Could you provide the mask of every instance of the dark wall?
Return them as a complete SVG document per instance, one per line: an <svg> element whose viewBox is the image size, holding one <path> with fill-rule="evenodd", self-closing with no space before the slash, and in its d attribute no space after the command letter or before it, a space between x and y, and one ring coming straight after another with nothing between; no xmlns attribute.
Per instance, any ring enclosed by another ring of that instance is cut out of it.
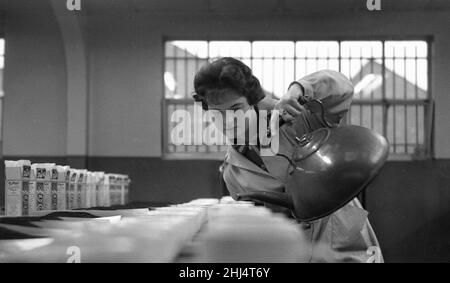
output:
<svg viewBox="0 0 450 283"><path fill-rule="evenodd" d="M207 198L211 197L216 198L222 196L222 181L218 170L221 162L217 161L191 160L164 160L160 158L133 158L111 157L93 157L88 160L89 164L88 169L93 171L97 170L114 173L128 174L132 180L131 189L131 200L137 202L163 202L180 203L189 201L195 198Z"/></svg>
<svg viewBox="0 0 450 283"><path fill-rule="evenodd" d="M379 239L386 261L393 262L450 262L450 160L434 160L434 161L400 162L390 162L386 164L381 173L366 191L366 208L369 212L369 218Z"/></svg>

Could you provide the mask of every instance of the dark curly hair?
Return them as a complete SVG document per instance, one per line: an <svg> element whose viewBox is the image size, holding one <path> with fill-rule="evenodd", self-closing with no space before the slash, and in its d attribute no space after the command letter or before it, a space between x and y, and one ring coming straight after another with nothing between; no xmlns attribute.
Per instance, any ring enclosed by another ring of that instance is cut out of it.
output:
<svg viewBox="0 0 450 283"><path fill-rule="evenodd" d="M194 85L195 93L193 96L196 101L202 102L202 106L206 111L207 107L206 98L210 99L224 94L228 90L232 90L246 97L249 104L254 105L256 104L265 97L265 95L258 79L253 74L251 69L241 61L230 57L223 57L214 60L203 65L194 78Z"/></svg>

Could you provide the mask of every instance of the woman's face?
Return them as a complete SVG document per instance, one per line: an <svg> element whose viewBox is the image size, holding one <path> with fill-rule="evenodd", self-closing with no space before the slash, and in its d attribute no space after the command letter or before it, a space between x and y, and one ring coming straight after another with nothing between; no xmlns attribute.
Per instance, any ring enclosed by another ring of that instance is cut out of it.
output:
<svg viewBox="0 0 450 283"><path fill-rule="evenodd" d="M231 90L215 97L213 101L207 99L208 109L211 110L215 110L221 113L222 117L222 130L224 135L229 139L235 139L240 137L246 139L247 135L249 131L249 126L252 122L253 119L248 119L251 121L248 123L244 123L244 125L238 124L238 119L234 119L233 113L240 110L243 113L247 113L247 111L254 109L248 102L246 97L239 94ZM239 135L246 135L243 137Z"/></svg>

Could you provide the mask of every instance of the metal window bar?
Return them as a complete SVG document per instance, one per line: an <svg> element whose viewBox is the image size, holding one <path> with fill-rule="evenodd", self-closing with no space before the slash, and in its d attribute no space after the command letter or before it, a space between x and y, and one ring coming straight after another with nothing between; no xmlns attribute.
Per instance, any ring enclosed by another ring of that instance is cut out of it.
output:
<svg viewBox="0 0 450 283"><path fill-rule="evenodd" d="M4 94L3 89L0 88L0 147L2 146L3 138L3 96ZM5 47L5 43L4 39L0 37L0 50L1 48L0 57L1 65L4 65L4 61L5 57L4 58ZM2 154L2 152L1 147L0 149L0 158ZM0 69L3 69L3 66L0 66ZM0 78L0 81L3 81L3 78ZM1 72L2 74L4 73L2 72Z"/></svg>
<svg viewBox="0 0 450 283"><path fill-rule="evenodd" d="M379 128L382 134L389 138L391 145L391 154L414 155L417 151L426 157L430 156L431 150L431 124L428 120L432 118L429 110L431 103L429 85L428 89L420 90L418 84L418 60L427 60L427 81L430 81L430 42L427 40L427 56L418 56L418 46L414 46L413 56L407 54L407 46L403 47L403 56L396 56L396 46L391 46L393 53L387 57L386 48L386 40L377 40L381 45L381 55L374 55L374 47L370 45L370 55L363 55L363 46L359 47L359 56L353 58L351 54L343 55L342 45L347 41L337 40L338 56L330 55L328 47L325 55L319 56L318 51L321 42L317 42L315 54L309 54L309 48L305 48L303 55L297 53L297 44L301 44L305 41L293 41L293 55L287 55L284 49L281 58L274 53L269 56L254 56L254 41L245 41L250 43L250 55L245 56L240 49L238 58L242 60L249 60L251 69L255 67L256 61L261 64L262 70L259 79L263 82L267 79L271 80L271 90L275 93L275 82L279 79L283 80L282 86L286 87L287 60L293 60L292 72L298 80L298 68L297 64L303 62L304 74L316 71L324 60L328 68L331 60L337 60L339 71L343 72L342 65L347 62L348 77L353 73L352 61L359 61L359 82L368 74L375 74L380 67L381 75L381 86L379 91L381 98L375 97L374 89L369 89L369 99L358 98L354 100L345 121L351 123L362 124L373 129ZM172 55L165 55L164 73L167 71L168 62L173 61L173 70L175 81L179 80L179 67L177 63L184 60L184 92L181 99L172 96L179 91L179 86L175 84L175 92L165 94L163 106L164 120L170 119L171 110L181 108L188 109L189 105L193 105L193 101L190 97L190 77L188 73L193 71L188 67L188 62L194 61L196 72L201 66L201 60L207 61L211 60L210 41L203 41L207 47L207 58L201 58L197 56L190 57L186 48L183 56L179 56L176 47ZM188 152L204 154L223 152L227 146L208 146L204 145L191 147L185 146L183 151L169 142L169 124L166 120L163 124L165 153L182 152ZM407 60L414 60L414 80L408 81L407 76ZM397 67L398 61L403 64L403 80L398 81L399 71ZM264 70L264 64L272 64L272 75L268 77ZM281 78L274 71L277 64L282 66ZM392 70L386 70L387 59L392 63ZM426 98L420 97L420 91L425 92ZM403 94L398 93L403 83ZM377 120L375 110L381 114ZM407 94L410 90L414 92L412 96ZM381 63L377 63L376 58L381 59ZM388 87L388 79L392 80ZM387 96L388 91L393 93Z"/></svg>

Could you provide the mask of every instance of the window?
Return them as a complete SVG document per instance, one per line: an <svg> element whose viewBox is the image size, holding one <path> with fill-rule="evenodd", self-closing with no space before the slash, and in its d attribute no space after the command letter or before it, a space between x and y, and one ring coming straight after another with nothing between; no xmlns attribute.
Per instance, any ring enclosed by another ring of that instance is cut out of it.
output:
<svg viewBox="0 0 450 283"><path fill-rule="evenodd" d="M323 69L338 70L351 80L355 88L354 101L344 122L369 127L387 137L391 145L390 149L392 157L406 158L417 157L423 158L431 155L431 105L429 86L429 42L421 40L409 41L373 40L375 41L169 41L165 42L165 56L164 79L165 91L164 100L164 155L180 156L216 157L221 155L226 146L187 145L177 146L171 143L168 137L175 124L170 119L173 112L178 109L193 111L193 80L196 72L202 64L216 57L229 56L239 59L250 66L260 81L267 95L279 97L284 93L290 82L313 72Z"/></svg>
<svg viewBox="0 0 450 283"><path fill-rule="evenodd" d="M2 145L3 139L2 135L3 119L2 121L3 113L3 98L4 94L3 90L3 86L4 60L4 52L5 48L4 39L0 38L0 146Z"/></svg>

